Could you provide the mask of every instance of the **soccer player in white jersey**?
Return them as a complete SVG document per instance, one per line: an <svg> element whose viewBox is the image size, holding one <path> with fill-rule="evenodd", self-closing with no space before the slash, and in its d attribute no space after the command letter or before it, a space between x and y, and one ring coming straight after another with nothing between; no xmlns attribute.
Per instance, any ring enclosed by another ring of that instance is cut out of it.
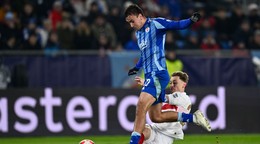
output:
<svg viewBox="0 0 260 144"><path fill-rule="evenodd" d="M191 109L191 101L189 97L185 92L185 89L187 85L189 78L188 74L187 73L180 71L176 71L171 75L170 82L170 88L172 93L168 95L166 95L167 103L163 104L162 108L162 112L169 111L175 111L180 112L189 113ZM173 140L183 139L184 135L182 128L183 124L185 123L177 122L167 122L163 123L153 123L150 125L146 124L146 125L142 134L143 134L144 138L144 144L171 144L175 141ZM142 78L137 76L135 79L136 81L139 85L143 85L144 81Z"/></svg>
<svg viewBox="0 0 260 144"><path fill-rule="evenodd" d="M129 70L128 75L136 74L138 70L142 67L144 70L145 77L145 81L137 104L136 111L134 126L134 130L131 135L130 144L138 144L141 138L141 134L144 129L145 125L145 116L148 110L150 118L153 122L171 122L178 121L195 123L202 126L204 128L209 131L211 130L208 121L202 116L200 117L194 116L191 114L179 113L170 111L161 113L162 102L165 102L165 90L170 80L168 72L167 72L164 48L165 39L167 30L179 30L187 28L193 23L198 21L200 18L200 13L194 13L190 18L178 21L175 21L163 18L147 18L144 14L142 9L138 5L134 4L128 7L125 12L125 17L130 26L136 30L136 35L139 48L141 53L141 57L135 67Z"/></svg>

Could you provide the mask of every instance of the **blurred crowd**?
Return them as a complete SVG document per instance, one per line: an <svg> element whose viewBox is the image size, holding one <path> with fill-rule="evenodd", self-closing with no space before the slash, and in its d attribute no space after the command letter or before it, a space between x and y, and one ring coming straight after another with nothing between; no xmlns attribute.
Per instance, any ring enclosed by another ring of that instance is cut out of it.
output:
<svg viewBox="0 0 260 144"><path fill-rule="evenodd" d="M223 49L256 49L260 50L260 13L259 6L260 2L257 0L220 0L216 1L204 0L105 0L2 0L0 3L0 50L43 50L47 53L52 53L61 50L94 50L105 51L136 50L138 49L135 37L134 32L125 21L124 15L124 11L126 7L133 3L138 3L144 10L147 17L163 17L175 20L189 18L193 12L198 11L202 16L201 21L192 25L190 29L178 31L169 31L166 40L166 49L201 49L205 50L210 49L214 50Z"/></svg>

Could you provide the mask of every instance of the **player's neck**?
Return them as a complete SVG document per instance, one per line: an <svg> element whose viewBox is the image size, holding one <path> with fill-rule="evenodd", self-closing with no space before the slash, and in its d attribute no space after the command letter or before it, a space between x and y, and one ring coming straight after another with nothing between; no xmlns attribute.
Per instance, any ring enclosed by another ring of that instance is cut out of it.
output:
<svg viewBox="0 0 260 144"><path fill-rule="evenodd" d="M142 26L144 26L145 22L146 24L147 19L144 15L141 20Z"/></svg>

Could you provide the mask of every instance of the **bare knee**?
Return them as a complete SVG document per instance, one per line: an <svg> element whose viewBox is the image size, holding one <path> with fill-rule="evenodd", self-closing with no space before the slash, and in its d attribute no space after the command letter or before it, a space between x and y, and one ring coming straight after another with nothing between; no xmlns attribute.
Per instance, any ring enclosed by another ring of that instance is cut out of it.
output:
<svg viewBox="0 0 260 144"><path fill-rule="evenodd" d="M150 97L150 94L141 94L138 101L137 106L137 113L140 112L144 112L146 113L154 101L154 99L151 95Z"/></svg>

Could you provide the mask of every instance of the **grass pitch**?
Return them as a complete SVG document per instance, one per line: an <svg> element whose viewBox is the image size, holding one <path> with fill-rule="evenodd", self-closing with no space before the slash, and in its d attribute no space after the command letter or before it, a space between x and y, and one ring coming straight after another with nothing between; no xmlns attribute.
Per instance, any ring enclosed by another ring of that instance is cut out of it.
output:
<svg viewBox="0 0 260 144"><path fill-rule="evenodd" d="M89 139L93 140L96 144L128 144L129 138L129 136L75 136L71 137L68 136L64 137L33 137L11 138L0 138L0 144L53 144L77 144L83 139ZM187 133L184 140L175 141L174 144L259 144L260 142L260 134L218 134L196 135L192 134L188 135Z"/></svg>

